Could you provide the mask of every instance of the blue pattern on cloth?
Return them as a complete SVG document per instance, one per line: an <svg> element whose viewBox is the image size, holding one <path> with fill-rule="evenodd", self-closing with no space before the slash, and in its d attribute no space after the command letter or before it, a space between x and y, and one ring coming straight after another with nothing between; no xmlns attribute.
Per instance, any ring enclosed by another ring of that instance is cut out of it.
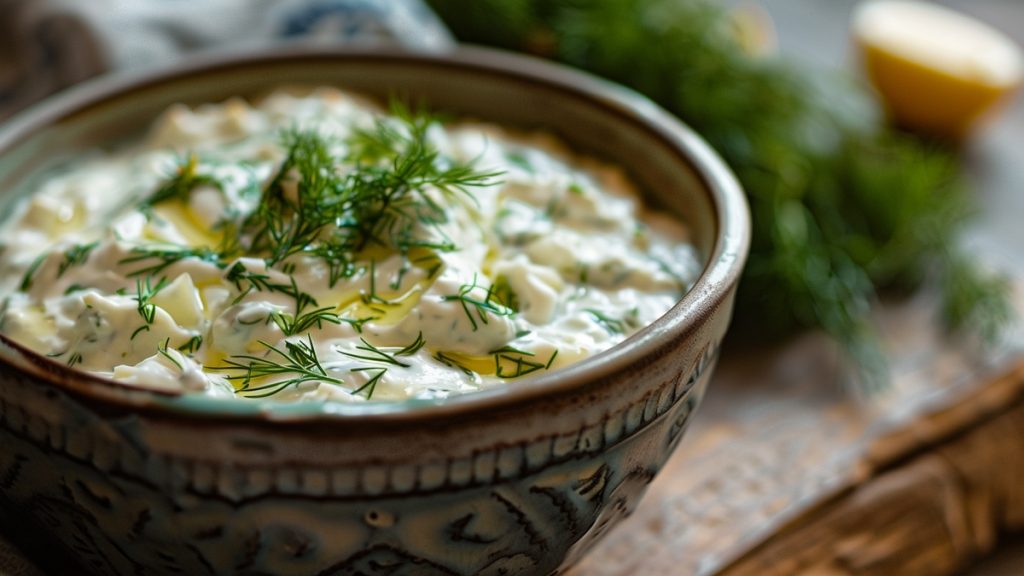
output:
<svg viewBox="0 0 1024 576"><path fill-rule="evenodd" d="M279 42L301 40L320 44L393 42L411 49L437 51L453 46L453 39L439 19L419 0L0 0L0 113L1 118L57 90L108 71L147 68L173 61L189 53L219 48L263 47Z"/></svg>

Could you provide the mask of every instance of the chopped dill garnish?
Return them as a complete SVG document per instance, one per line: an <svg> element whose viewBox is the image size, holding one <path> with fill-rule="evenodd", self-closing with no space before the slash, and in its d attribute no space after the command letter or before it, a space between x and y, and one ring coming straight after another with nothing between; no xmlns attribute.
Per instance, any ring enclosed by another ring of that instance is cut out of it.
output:
<svg viewBox="0 0 1024 576"><path fill-rule="evenodd" d="M403 281L410 268L408 260L403 260L401 265L393 280L389 284L389 288L396 291L400 289Z"/></svg>
<svg viewBox="0 0 1024 576"><path fill-rule="evenodd" d="M302 333L312 329L314 326L318 329L322 328L323 323L340 324L342 320L336 312L334 307L323 307L296 316L281 312L275 312L270 315L270 319L275 323L286 336L290 336Z"/></svg>
<svg viewBox="0 0 1024 576"><path fill-rule="evenodd" d="M68 360L66 364L69 367L73 367L79 364L83 363L84 360L82 355L78 351L72 353Z"/></svg>
<svg viewBox="0 0 1024 576"><path fill-rule="evenodd" d="M155 318L156 310L156 305L151 302L152 298L167 285L167 278L162 276L154 287L151 282L152 277L147 277L144 281L140 278L136 278L136 294L134 298L137 303L137 309L144 322L144 324L133 332L130 338L132 340L141 332L149 330Z"/></svg>
<svg viewBox="0 0 1024 576"><path fill-rule="evenodd" d="M80 284L75 283L70 285L64 292L64 295L68 295L79 291L83 291L88 289L88 287Z"/></svg>
<svg viewBox="0 0 1024 576"><path fill-rule="evenodd" d="M509 346L505 346L491 352L495 362L495 375L500 378L509 379L521 377L537 371L549 369L558 353L557 348L552 354L550 358L545 362L536 361L534 353Z"/></svg>
<svg viewBox="0 0 1024 576"><path fill-rule="evenodd" d="M184 369L181 363L173 356L169 350L170 339L168 337L162 344L157 346L157 352L177 367L179 371L183 371Z"/></svg>
<svg viewBox="0 0 1024 576"><path fill-rule="evenodd" d="M388 305L393 303L377 294L376 273L376 260L371 259L367 272L369 280L369 292L361 291L361 299L364 304L383 304Z"/></svg>
<svg viewBox="0 0 1024 576"><path fill-rule="evenodd" d="M379 318L375 316L369 316L362 318L356 318L338 317L339 321L351 325L356 332L361 334L363 329L363 325L368 322L373 321Z"/></svg>
<svg viewBox="0 0 1024 576"><path fill-rule="evenodd" d="M203 341L203 336L199 334L194 335L181 345L177 347L178 350L187 354L193 354L201 348Z"/></svg>
<svg viewBox="0 0 1024 576"><path fill-rule="evenodd" d="M396 350L395 347L388 347L386 350L373 345L361 338L361 344L355 348L365 354L358 354L342 351L342 354L352 358L401 367L409 367L410 365L398 360L396 356L411 356L424 347L425 341L421 331L412 343ZM351 372L374 372L373 376L364 384L351 393L358 394L365 391L367 399L371 399L377 384L388 371L388 366L362 366L349 369Z"/></svg>
<svg viewBox="0 0 1024 576"><path fill-rule="evenodd" d="M382 377L387 373L388 369L385 367L359 367L349 370L352 372L364 372L375 371L374 375L364 384L352 392L354 396L366 390L366 398L371 400L377 384Z"/></svg>
<svg viewBox="0 0 1024 576"><path fill-rule="evenodd" d="M532 163L520 152L510 152L505 155L506 160L510 163L518 167L531 174L536 172L536 170Z"/></svg>
<svg viewBox="0 0 1024 576"><path fill-rule="evenodd" d="M681 291L686 290L688 286L688 282L674 270L663 260L651 254L647 254L647 257L657 265L660 271L671 277Z"/></svg>
<svg viewBox="0 0 1024 576"><path fill-rule="evenodd" d="M351 358L383 363L401 367L409 367L410 365L397 359L396 356L409 356L414 354L424 346L425 342L420 332L414 342L397 350L393 347L380 348L371 344L364 338L360 338L360 345L356 345L356 350L360 350L360 354L342 351L342 354Z"/></svg>
<svg viewBox="0 0 1024 576"><path fill-rule="evenodd" d="M589 283L589 265L584 263L579 263L578 284L585 285Z"/></svg>
<svg viewBox="0 0 1024 576"><path fill-rule="evenodd" d="M251 398L265 398L278 393L289 387L296 386L306 382L322 382L343 385L343 380L328 375L317 355L311 336L307 335L306 340L284 341L284 350L262 341L257 342L267 350L266 356L238 355L229 357L222 366L210 366L210 370L224 371L229 373L226 377L229 382L240 382L241 386L236 390L236 394ZM286 379L253 386L255 380L281 375L290 376Z"/></svg>
<svg viewBox="0 0 1024 576"><path fill-rule="evenodd" d="M147 324L151 324L155 317L156 305L149 301L161 290L167 285L167 278L162 278L157 282L156 287L152 285L150 276L143 281L141 278L136 280L137 289L135 299L138 304L138 312Z"/></svg>
<svg viewBox="0 0 1024 576"><path fill-rule="evenodd" d="M427 277L431 279L434 278L441 269L443 265L443 261L438 254L432 252L422 256L415 258L412 262L418 266L423 267L426 271Z"/></svg>
<svg viewBox="0 0 1024 576"><path fill-rule="evenodd" d="M589 308L583 310L591 315L599 325L600 325L608 332L614 334L621 334L625 333L627 329L627 325L625 321L621 319L616 319L609 316L598 310Z"/></svg>
<svg viewBox="0 0 1024 576"><path fill-rule="evenodd" d="M428 141L427 132L433 121L430 117L398 111L399 121L379 118L371 129L356 129L347 142L348 150L342 155L333 154L332 147L336 144L314 130L288 130L281 136L288 155L269 187L265 189L257 210L246 219L242 229L251 239L248 251L264 254L269 265L273 265L296 253L311 252L337 264L332 274L332 281L355 273L351 257L373 244L404 253L414 247L426 247L447 252L456 248L437 227L447 221L447 213L434 194L448 203L470 198L466 188L489 185L498 174L477 172L471 165L459 163L443 157Z"/></svg>
<svg viewBox="0 0 1024 576"><path fill-rule="evenodd" d="M410 344L404 347L397 352L396 355L401 356L411 356L417 352L425 346L425 341L422 332L420 332L415 340Z"/></svg>
<svg viewBox="0 0 1024 576"><path fill-rule="evenodd" d="M59 265L57 276L59 279L69 268L83 264L88 258L92 251L99 243L98 240L87 244L77 244L67 249L63 255L63 259Z"/></svg>
<svg viewBox="0 0 1024 576"><path fill-rule="evenodd" d="M282 293L292 298L295 303L295 312L294 317L298 317L307 306L318 306L317 301L309 294L300 290L297 285L294 275L290 275L288 284L271 281L270 275L253 272L249 270L239 261L228 269L225 276L228 281L234 284L239 293L235 300L236 304L252 291L261 291ZM247 287L243 289L243 283L248 283Z"/></svg>
<svg viewBox="0 0 1024 576"><path fill-rule="evenodd" d="M31 288L33 277L39 267L48 255L47 253L43 253L35 258L26 271L19 285L19 290L25 292Z"/></svg>
<svg viewBox="0 0 1024 576"><path fill-rule="evenodd" d="M350 278L356 275L360 269L356 264L351 254L342 248L334 245L316 245L306 250L311 254L320 258L328 266L328 285L331 289L342 279Z"/></svg>
<svg viewBox="0 0 1024 576"><path fill-rule="evenodd" d="M487 289L483 299L473 296L472 291L484 288L478 284L478 278L475 274L472 282L461 286L457 294L443 296L442 301L459 301L475 332L478 328L477 320L484 324L488 323L488 313L498 316L509 316L514 314L514 310L499 301L496 294L494 284Z"/></svg>
<svg viewBox="0 0 1024 576"><path fill-rule="evenodd" d="M477 373L443 352L439 351L434 354L433 358L437 361L449 367L456 368L463 372L467 376L472 378L477 376Z"/></svg>
<svg viewBox="0 0 1024 576"><path fill-rule="evenodd" d="M195 259L222 267L219 254L214 250L207 247L191 247L173 244L148 244L133 247L130 251L130 255L120 260L118 264L131 264L152 261L152 263L127 273L127 277L150 276L160 274L170 266L185 259Z"/></svg>
<svg viewBox="0 0 1024 576"><path fill-rule="evenodd" d="M197 187L203 185L213 186L219 190L223 190L223 184L212 176L198 173L198 158L195 153L191 153L180 162L172 176L148 198L142 202L142 208L144 212L148 209L161 203L172 200L182 200L187 201L192 191Z"/></svg>
<svg viewBox="0 0 1024 576"><path fill-rule="evenodd" d="M492 292L495 299L506 307L515 312L520 311L518 298L511 286L507 277L503 275L498 275L492 286Z"/></svg>

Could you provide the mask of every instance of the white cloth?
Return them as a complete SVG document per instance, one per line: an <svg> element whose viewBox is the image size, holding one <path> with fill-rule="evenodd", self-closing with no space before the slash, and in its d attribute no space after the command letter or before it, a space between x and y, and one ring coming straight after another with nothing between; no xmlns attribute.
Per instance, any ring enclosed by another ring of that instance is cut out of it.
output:
<svg viewBox="0 0 1024 576"><path fill-rule="evenodd" d="M0 0L0 118L46 95L80 81L110 70L137 69L169 62L187 53L217 47L265 46L283 40L303 39L319 42L398 42L413 49L436 50L452 45L453 39L438 18L419 0Z"/></svg>

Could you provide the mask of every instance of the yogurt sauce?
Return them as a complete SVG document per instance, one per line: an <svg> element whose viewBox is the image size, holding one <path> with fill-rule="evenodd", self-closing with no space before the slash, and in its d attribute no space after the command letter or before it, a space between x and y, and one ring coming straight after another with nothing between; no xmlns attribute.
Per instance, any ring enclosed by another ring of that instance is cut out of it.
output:
<svg viewBox="0 0 1024 576"><path fill-rule="evenodd" d="M274 92L254 106L238 99L191 109L176 105L165 112L138 146L82 160L40 184L3 224L0 263L1 331L15 341L68 365L127 384L227 397L353 401L433 398L469 392L562 367L611 347L665 313L692 284L701 266L682 224L642 207L635 187L617 167L575 155L549 134L517 134L495 125L465 121L445 124L405 113L397 116L355 95L323 88Z"/></svg>

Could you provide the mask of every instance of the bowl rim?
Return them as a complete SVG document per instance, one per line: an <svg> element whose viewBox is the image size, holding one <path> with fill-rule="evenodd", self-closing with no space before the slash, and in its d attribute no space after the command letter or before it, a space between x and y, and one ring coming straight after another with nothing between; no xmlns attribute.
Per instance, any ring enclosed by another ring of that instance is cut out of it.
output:
<svg viewBox="0 0 1024 576"><path fill-rule="evenodd" d="M35 369L27 370L0 353L0 367L26 372L64 390L108 404L174 416L276 422L343 419L346 423L407 422L504 409L558 394L568 393L622 370L657 349L662 341L690 333L733 291L740 278L750 242L750 216L746 198L734 174L712 148L689 127L644 96L628 88L563 65L495 49L464 45L438 53L410 51L401 47L287 45L258 50L224 50L201 54L181 62L150 70L114 73L87 81L33 105L0 123L0 152L42 130L113 99L125 98L132 92L226 69L316 60L391 62L510 77L515 81L540 84L565 96L585 100L634 124L675 152L693 171L709 197L716 220L715 239L702 272L688 292L663 316L612 348L561 369L514 383L439 399L418 399L349 403L326 400L306 400L284 403L266 399L243 401L129 385L64 366L0 334L0 346L12 349Z"/></svg>

